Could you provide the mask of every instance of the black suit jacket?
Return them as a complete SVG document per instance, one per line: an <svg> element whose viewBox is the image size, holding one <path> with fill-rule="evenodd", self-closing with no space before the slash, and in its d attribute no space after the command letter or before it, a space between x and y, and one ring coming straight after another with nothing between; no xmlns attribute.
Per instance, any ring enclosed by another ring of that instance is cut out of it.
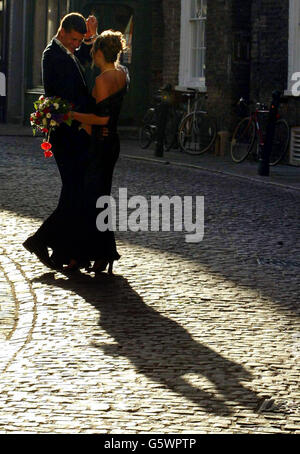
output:
<svg viewBox="0 0 300 454"><path fill-rule="evenodd" d="M92 99L89 93L88 89L76 64L70 56L53 40L52 40L43 52L42 61L42 72L45 95L47 97L54 96L58 96L74 104L74 110L84 113L91 112ZM59 141L62 145L70 142L75 143L79 122L73 121L71 128L65 124L58 127L51 135L51 139L55 145ZM75 54L82 64L91 61L90 54L90 46L82 44L79 50L75 51Z"/></svg>

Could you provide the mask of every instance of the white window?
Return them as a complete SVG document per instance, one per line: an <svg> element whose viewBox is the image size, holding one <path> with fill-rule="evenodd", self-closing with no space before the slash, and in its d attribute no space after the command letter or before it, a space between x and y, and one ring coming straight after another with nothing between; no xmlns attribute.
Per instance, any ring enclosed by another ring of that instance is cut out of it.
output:
<svg viewBox="0 0 300 454"><path fill-rule="evenodd" d="M207 0L181 0L181 32L180 59L179 86L183 87L205 88L205 65L206 43L206 38L205 34L207 11Z"/></svg>
<svg viewBox="0 0 300 454"><path fill-rule="evenodd" d="M295 94L295 90L300 94L299 88L299 83L300 67L300 48L299 44L300 40L300 4L299 0L289 0L289 44L288 67L288 76L287 89L286 94L290 95Z"/></svg>

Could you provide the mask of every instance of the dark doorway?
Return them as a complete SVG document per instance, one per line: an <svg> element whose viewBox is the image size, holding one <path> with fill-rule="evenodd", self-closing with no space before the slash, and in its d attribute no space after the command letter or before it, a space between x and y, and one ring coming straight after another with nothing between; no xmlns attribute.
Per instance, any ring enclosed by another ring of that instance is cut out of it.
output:
<svg viewBox="0 0 300 454"><path fill-rule="evenodd" d="M132 49L134 26L134 12L132 8L126 5L112 2L108 4L104 3L90 2L83 9L83 14L86 18L89 15L96 15L99 24L98 29L98 34L105 30L110 29L121 31L125 36L127 44L127 52L122 55L120 63L125 65L129 69L129 73L132 74L132 61L134 57ZM133 102L133 90L130 89L125 99L124 106L121 115L121 122L126 123L131 123L134 121L132 117L133 111L131 107ZM99 73L99 69L95 68L87 68L86 73L90 90L94 84L95 79Z"/></svg>

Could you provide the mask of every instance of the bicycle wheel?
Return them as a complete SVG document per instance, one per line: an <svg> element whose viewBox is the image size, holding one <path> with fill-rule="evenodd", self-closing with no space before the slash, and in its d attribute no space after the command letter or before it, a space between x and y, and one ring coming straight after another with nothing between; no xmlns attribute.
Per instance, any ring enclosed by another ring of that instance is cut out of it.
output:
<svg viewBox="0 0 300 454"><path fill-rule="evenodd" d="M245 160L249 154L254 144L255 138L255 126L253 121L251 121L251 117L246 117L239 122L236 127L232 137L231 146L231 157L234 162L239 163Z"/></svg>
<svg viewBox="0 0 300 454"><path fill-rule="evenodd" d="M201 154L208 150L213 144L216 138L216 127L214 121L210 118L206 112L197 111L191 113L184 117L179 127L178 138L179 144L183 151L187 152L188 154L197 155Z"/></svg>
<svg viewBox="0 0 300 454"><path fill-rule="evenodd" d="M285 119L280 119L276 121L275 126L274 136L269 161L270 165L273 166L279 163L283 158L287 150L289 142L290 135L290 131L288 123Z"/></svg>
<svg viewBox="0 0 300 454"><path fill-rule="evenodd" d="M143 125L139 130L139 143L141 148L144 149L148 148L152 141L153 137L153 135L151 127L148 125Z"/></svg>
<svg viewBox="0 0 300 454"><path fill-rule="evenodd" d="M166 122L164 140L165 150L168 151L175 146L177 137L177 133L178 121L177 117L174 111L170 110L168 114Z"/></svg>

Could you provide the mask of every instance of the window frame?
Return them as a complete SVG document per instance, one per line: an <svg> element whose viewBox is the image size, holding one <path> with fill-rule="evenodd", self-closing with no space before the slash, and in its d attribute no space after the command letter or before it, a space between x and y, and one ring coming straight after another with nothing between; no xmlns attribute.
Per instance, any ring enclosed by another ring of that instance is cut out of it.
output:
<svg viewBox="0 0 300 454"><path fill-rule="evenodd" d="M296 81L292 79L294 73L300 73L300 53L298 44L300 40L300 5L299 0L289 0L289 30L288 53L288 73L287 88L284 95L292 96L296 96L293 93L292 88Z"/></svg>
<svg viewBox="0 0 300 454"><path fill-rule="evenodd" d="M203 92L207 92L206 85L206 81L205 77L192 77L192 25L191 27L192 22L195 22L196 18L192 18L190 13L191 11L191 0L181 0L181 21L180 44L180 53L179 76L179 88L196 88ZM198 19L207 21L207 15L205 19ZM206 56L205 54L204 64L205 66Z"/></svg>

